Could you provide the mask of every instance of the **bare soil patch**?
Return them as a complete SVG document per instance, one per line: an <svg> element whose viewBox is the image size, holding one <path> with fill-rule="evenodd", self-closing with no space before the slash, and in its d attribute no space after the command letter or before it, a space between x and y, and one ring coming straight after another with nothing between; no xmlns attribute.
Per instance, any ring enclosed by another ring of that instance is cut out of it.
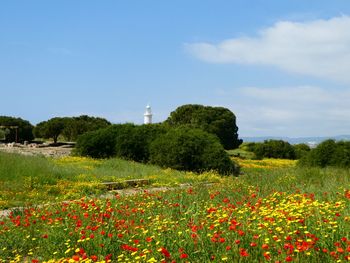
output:
<svg viewBox="0 0 350 263"><path fill-rule="evenodd" d="M6 144L2 143L1 145L0 143L0 151L11 153L14 153L26 155L42 155L46 157L51 157L56 158L65 156L70 155L73 148L73 146L71 145L66 145L54 146L42 144L27 144L29 145L13 143Z"/></svg>

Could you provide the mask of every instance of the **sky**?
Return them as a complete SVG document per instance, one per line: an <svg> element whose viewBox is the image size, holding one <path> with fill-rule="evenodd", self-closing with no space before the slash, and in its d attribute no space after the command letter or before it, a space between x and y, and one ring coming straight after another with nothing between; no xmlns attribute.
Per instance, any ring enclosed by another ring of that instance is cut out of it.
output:
<svg viewBox="0 0 350 263"><path fill-rule="evenodd" d="M317 136L332 136L350 133L350 1L346 0L236 0L227 1L215 0L140 1L44 0L5 0L0 2L0 115L19 117L30 121L33 125L54 117L88 115L102 117L114 123L132 122L141 125L146 105L151 104L154 122L162 122L179 106L186 104L197 104L226 107L236 114L239 136L283 136L294 137Z"/></svg>

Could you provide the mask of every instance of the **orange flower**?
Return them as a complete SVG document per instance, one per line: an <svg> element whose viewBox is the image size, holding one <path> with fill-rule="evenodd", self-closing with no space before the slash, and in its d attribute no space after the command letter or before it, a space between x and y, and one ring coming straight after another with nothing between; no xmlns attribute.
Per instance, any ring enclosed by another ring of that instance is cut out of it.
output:
<svg viewBox="0 0 350 263"><path fill-rule="evenodd" d="M269 249L269 248L268 244L263 244L262 247L262 249L266 249L265 250Z"/></svg>

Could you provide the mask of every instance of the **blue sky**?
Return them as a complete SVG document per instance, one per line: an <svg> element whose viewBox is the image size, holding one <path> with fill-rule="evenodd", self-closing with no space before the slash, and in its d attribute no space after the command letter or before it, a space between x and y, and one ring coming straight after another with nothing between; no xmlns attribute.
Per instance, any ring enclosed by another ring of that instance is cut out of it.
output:
<svg viewBox="0 0 350 263"><path fill-rule="evenodd" d="M350 2L346 0L340 1L305 0L205 1L111 1L23 1L12 0L0 2L0 115L14 116L29 120L33 124L58 116L75 116L83 114L103 117L114 123L134 122L142 124L145 107L149 102L152 107L155 121L163 121L178 106L189 103L228 107L236 114L240 136L330 136L350 133Z"/></svg>

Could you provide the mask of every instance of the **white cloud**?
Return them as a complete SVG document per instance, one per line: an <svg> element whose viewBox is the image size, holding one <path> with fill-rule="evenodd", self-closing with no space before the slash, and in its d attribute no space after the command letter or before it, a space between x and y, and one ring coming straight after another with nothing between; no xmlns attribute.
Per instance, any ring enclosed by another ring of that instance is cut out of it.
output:
<svg viewBox="0 0 350 263"><path fill-rule="evenodd" d="M327 90L319 87L311 86L302 86L298 87L286 87L266 88L248 87L239 89L232 93L222 94L222 102L236 114L239 128L239 134L242 136L288 136L292 137L307 136L327 136L343 134L349 134L350 130L350 124L348 121L350 114L350 92L345 90Z"/></svg>
<svg viewBox="0 0 350 263"><path fill-rule="evenodd" d="M218 44L204 43L200 43L186 44L186 49L195 56L202 60L212 63L231 63L246 64L269 65L275 66L286 71L329 79L346 83L350 83L350 16L341 16L326 20L317 20L306 22L299 22L281 21L276 23L272 26L259 31L257 37L242 37L225 40Z"/></svg>

